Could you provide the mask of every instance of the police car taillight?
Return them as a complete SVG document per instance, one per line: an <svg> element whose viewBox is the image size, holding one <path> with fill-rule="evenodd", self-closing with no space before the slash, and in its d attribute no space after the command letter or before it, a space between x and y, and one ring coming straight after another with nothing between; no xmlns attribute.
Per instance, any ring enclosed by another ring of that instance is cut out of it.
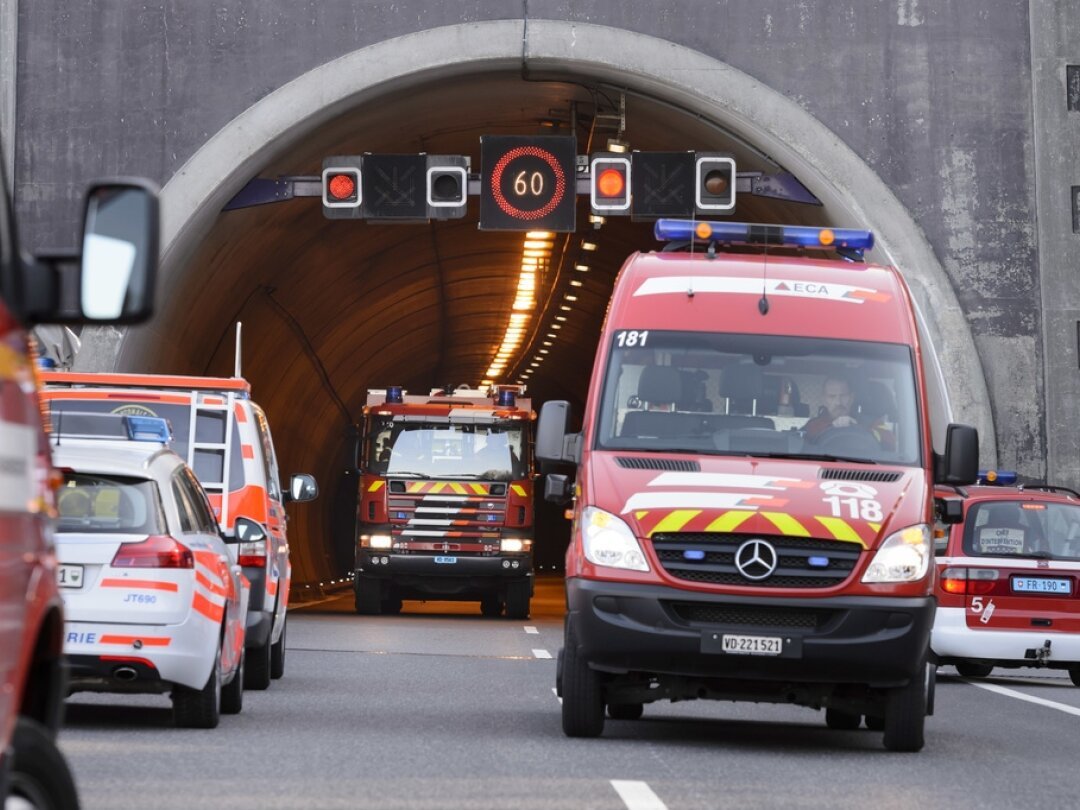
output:
<svg viewBox="0 0 1080 810"><path fill-rule="evenodd" d="M964 595L986 594L992 591L998 578L998 573L997 569L981 568L947 567L941 572L941 582L942 588L946 593Z"/></svg>
<svg viewBox="0 0 1080 810"><path fill-rule="evenodd" d="M123 543L110 564L115 568L182 568L189 569L194 567L192 551L169 536L153 535L138 543Z"/></svg>
<svg viewBox="0 0 1080 810"><path fill-rule="evenodd" d="M267 558L266 545L265 539L259 541L240 544L238 548L238 564L244 567L265 567Z"/></svg>

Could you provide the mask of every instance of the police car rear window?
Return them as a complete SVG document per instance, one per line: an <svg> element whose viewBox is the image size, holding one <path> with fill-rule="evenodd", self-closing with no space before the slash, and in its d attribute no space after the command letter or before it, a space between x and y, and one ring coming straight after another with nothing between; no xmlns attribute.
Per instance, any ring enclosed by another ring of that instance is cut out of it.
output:
<svg viewBox="0 0 1080 810"><path fill-rule="evenodd" d="M165 522L156 483L150 480L131 477L72 472L64 475L64 483L57 493L58 531L62 533L121 534L158 534L165 530Z"/></svg>

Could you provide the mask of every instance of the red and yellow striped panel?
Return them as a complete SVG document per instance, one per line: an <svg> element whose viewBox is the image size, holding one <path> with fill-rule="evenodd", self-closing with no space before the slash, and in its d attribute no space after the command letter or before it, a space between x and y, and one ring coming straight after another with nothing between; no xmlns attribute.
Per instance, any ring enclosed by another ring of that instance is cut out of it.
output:
<svg viewBox="0 0 1080 810"><path fill-rule="evenodd" d="M777 535L835 540L854 543L868 549L880 532L881 524L824 516L795 516L785 512L773 511L730 510L720 513L710 510L688 509L670 510L640 510L633 513L643 533L650 538L653 534L678 532L697 533L731 533ZM782 502L782 499L755 499L746 500Z"/></svg>

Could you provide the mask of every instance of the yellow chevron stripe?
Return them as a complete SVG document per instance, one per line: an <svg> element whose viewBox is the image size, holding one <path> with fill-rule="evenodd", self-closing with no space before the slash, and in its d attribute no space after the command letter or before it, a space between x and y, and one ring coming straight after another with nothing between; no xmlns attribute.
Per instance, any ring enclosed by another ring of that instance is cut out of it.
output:
<svg viewBox="0 0 1080 810"><path fill-rule="evenodd" d="M752 511L732 510L722 515L707 526L705 532L731 532L738 528L745 520L757 513Z"/></svg>
<svg viewBox="0 0 1080 810"><path fill-rule="evenodd" d="M819 516L816 518L833 536L837 540L856 543L865 548L865 544L855 531L845 520L834 517Z"/></svg>
<svg viewBox="0 0 1080 810"><path fill-rule="evenodd" d="M408 492L413 493L419 493L424 485L424 482L410 482L408 486Z"/></svg>
<svg viewBox="0 0 1080 810"><path fill-rule="evenodd" d="M761 515L768 520L784 535L788 536L811 537L810 532L797 520L792 516L786 513L770 512L760 512Z"/></svg>
<svg viewBox="0 0 1080 810"><path fill-rule="evenodd" d="M483 484L474 484L476 483L470 485L471 489L477 494L481 495L488 494Z"/></svg>
<svg viewBox="0 0 1080 810"><path fill-rule="evenodd" d="M866 524L873 530L876 536L880 532L881 528L881 524L877 523L869 522Z"/></svg>
<svg viewBox="0 0 1080 810"><path fill-rule="evenodd" d="M452 481L449 485L452 490L458 494L468 494L464 487L460 484Z"/></svg>
<svg viewBox="0 0 1080 810"><path fill-rule="evenodd" d="M519 496L525 498L526 494L525 488L518 484L511 484L511 490Z"/></svg>
<svg viewBox="0 0 1080 810"><path fill-rule="evenodd" d="M381 479L373 482L369 487L368 492L375 492L379 490L383 486L385 482Z"/></svg>
<svg viewBox="0 0 1080 810"><path fill-rule="evenodd" d="M438 482L431 484L427 492L431 494L436 494L441 492L448 485L444 482Z"/></svg>
<svg viewBox="0 0 1080 810"><path fill-rule="evenodd" d="M674 510L661 519L655 527L650 532L650 536L657 533L678 531L684 527L688 522L701 513L701 510Z"/></svg>
<svg viewBox="0 0 1080 810"><path fill-rule="evenodd" d="M639 521L643 520L648 514L648 510L640 510L635 512L635 518Z"/></svg>

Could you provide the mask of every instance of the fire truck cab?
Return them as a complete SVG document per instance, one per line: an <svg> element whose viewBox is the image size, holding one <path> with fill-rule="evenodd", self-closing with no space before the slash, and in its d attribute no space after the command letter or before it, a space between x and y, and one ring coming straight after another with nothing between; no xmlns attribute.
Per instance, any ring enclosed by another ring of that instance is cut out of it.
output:
<svg viewBox="0 0 1080 810"><path fill-rule="evenodd" d="M577 477L548 474L545 497L573 504L572 536L566 559L567 616L557 679L567 736L597 736L608 717L633 720L652 701L705 698L787 703L822 709L831 728L882 727L886 749L921 750L925 716L932 711L934 667L927 654L935 608L931 529L935 519L934 482L968 483L976 477L978 452L975 428L953 424L932 346L903 278L897 269L863 263L874 237L867 231L659 220L655 233L669 248L629 256L616 281L600 340L581 431L570 432L567 402L547 402L538 423L537 456L542 462L575 464Z"/></svg>
<svg viewBox="0 0 1080 810"><path fill-rule="evenodd" d="M532 435L536 416L522 386L502 386L491 392L464 387L433 390L430 395L410 395L399 386L369 391L364 417L354 586L356 611L361 614L397 613L404 599L479 600L483 615L527 618L533 589L533 484Z"/></svg>

